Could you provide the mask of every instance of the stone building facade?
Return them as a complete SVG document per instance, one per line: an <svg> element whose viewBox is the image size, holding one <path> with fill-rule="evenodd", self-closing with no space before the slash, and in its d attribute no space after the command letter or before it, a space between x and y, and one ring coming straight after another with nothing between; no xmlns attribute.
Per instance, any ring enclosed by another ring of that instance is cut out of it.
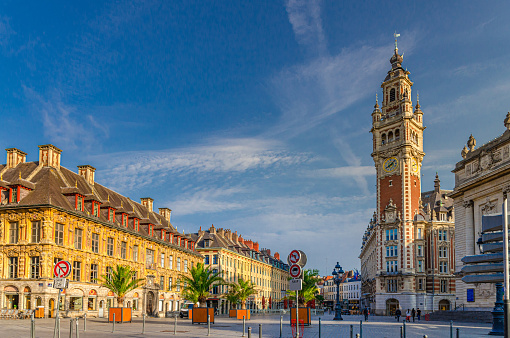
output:
<svg viewBox="0 0 510 338"><path fill-rule="evenodd" d="M256 309L281 308L284 304L282 298L282 290L288 290L289 270L288 264L282 261L278 252L271 255L271 250L259 248L259 243L244 239L234 231L227 229L212 227L206 230L201 229L196 233L189 235L196 243L196 251L203 255L205 265L214 271L222 273L223 278L230 283L235 283L240 277L244 280L251 280L259 292L247 301L247 308ZM226 313L231 305L224 299L220 298L220 295L227 292L227 286L213 287L212 296L208 299L208 304L219 309L221 313Z"/></svg>
<svg viewBox="0 0 510 338"><path fill-rule="evenodd" d="M471 135L461 152L462 160L457 163L453 172L455 176L455 188L451 195L455 200L455 218L457 238L461 239L455 242L456 258L456 271L460 272L463 266L461 259L465 256L479 254L480 251L476 243L480 236L482 216L490 214L502 213L503 194L510 191L510 112L504 120L505 130L503 134L476 149L476 139ZM496 292L494 284L467 284L463 282L460 275L456 282L458 303L468 310L493 310Z"/></svg>
<svg viewBox="0 0 510 338"><path fill-rule="evenodd" d="M451 307L455 300L454 266L454 240L453 201L447 195L449 191L441 190L437 175L434 191L421 193L421 165L425 154L423 150L423 114L418 101L414 109L411 99L411 88L413 84L407 75L411 73L402 67L403 58L399 53L395 43L395 51L390 60L391 68L381 86L383 90L382 107L376 102L372 115L373 155L377 176L377 208L364 234L360 253L362 284L362 307L367 307L377 314L382 315L392 314L399 307L404 310L418 307L425 312Z"/></svg>
<svg viewBox="0 0 510 338"><path fill-rule="evenodd" d="M78 166L78 174L61 166L61 150L52 145L39 146L39 161L26 163L26 153L14 148L7 149L7 163L0 166L0 302L2 308L33 309L37 306L44 307L46 316L54 316L58 291L52 287L54 263L60 260L68 260L73 266L69 288L64 290L61 299L61 307L63 315L76 316L86 313L90 316L106 316L109 306L117 306L112 293L98 283L98 279L109 273L111 268L119 264L131 266L136 272L138 278L147 278L143 286L127 294L125 305L133 308L134 314L163 315L165 310L177 310L182 299L176 282L179 273L186 273L189 267L202 261L202 256L195 251L195 242L188 236L178 233L170 221L170 208L160 208L159 213L153 212L153 199L144 197L139 204L95 182L95 169L88 165Z"/></svg>

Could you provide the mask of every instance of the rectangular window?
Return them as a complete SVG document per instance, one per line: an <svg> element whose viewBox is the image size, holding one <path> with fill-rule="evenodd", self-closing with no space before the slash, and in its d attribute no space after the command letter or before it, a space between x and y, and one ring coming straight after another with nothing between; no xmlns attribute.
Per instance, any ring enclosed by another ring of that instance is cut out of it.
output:
<svg viewBox="0 0 510 338"><path fill-rule="evenodd" d="M180 285L178 281L176 284L176 291L179 292L180 292Z"/></svg>
<svg viewBox="0 0 510 338"><path fill-rule="evenodd" d="M32 222L31 229L31 242L34 243L38 243L40 242L41 228L41 223L39 222Z"/></svg>
<svg viewBox="0 0 510 338"><path fill-rule="evenodd" d="M387 246L386 249L386 257L396 257L398 256L397 247L398 246Z"/></svg>
<svg viewBox="0 0 510 338"><path fill-rule="evenodd" d="M218 264L218 255L214 255L213 258L213 264Z"/></svg>
<svg viewBox="0 0 510 338"><path fill-rule="evenodd" d="M55 223L55 243L58 245L64 245L64 224L59 223Z"/></svg>
<svg viewBox="0 0 510 338"><path fill-rule="evenodd" d="M127 214L122 214L122 221L123 226L127 227L128 225L128 218Z"/></svg>
<svg viewBox="0 0 510 338"><path fill-rule="evenodd" d="M83 297L70 297L69 300L69 310L74 311L82 311L83 307Z"/></svg>
<svg viewBox="0 0 510 338"><path fill-rule="evenodd" d="M164 281L165 277L164 276L160 276L160 290L164 290Z"/></svg>
<svg viewBox="0 0 510 338"><path fill-rule="evenodd" d="M188 260L185 259L184 262L184 272L188 272Z"/></svg>
<svg viewBox="0 0 510 338"><path fill-rule="evenodd" d="M126 259L127 251L127 242L123 242L125 241L121 242L120 251L121 260L122 259Z"/></svg>
<svg viewBox="0 0 510 338"><path fill-rule="evenodd" d="M140 220L136 219L134 221L134 229L135 231L139 231L139 221Z"/></svg>
<svg viewBox="0 0 510 338"><path fill-rule="evenodd" d="M418 271L416 272L423 272L423 262L424 261L420 260L418 262Z"/></svg>
<svg viewBox="0 0 510 338"><path fill-rule="evenodd" d="M76 210L81 211L83 211L83 197L79 195L77 195L77 197Z"/></svg>
<svg viewBox="0 0 510 338"><path fill-rule="evenodd" d="M80 281L81 279L81 262L75 261L73 263L73 268L72 272L73 276L73 281Z"/></svg>
<svg viewBox="0 0 510 338"><path fill-rule="evenodd" d="M108 237L107 240L107 255L109 256L113 256L114 246L114 238L110 237Z"/></svg>
<svg viewBox="0 0 510 338"><path fill-rule="evenodd" d="M106 275L107 279L110 279L112 276L112 268L109 266L107 266L106 269Z"/></svg>
<svg viewBox="0 0 510 338"><path fill-rule="evenodd" d="M423 290L424 282L423 284L423 279L418 279L418 290Z"/></svg>
<svg viewBox="0 0 510 338"><path fill-rule="evenodd" d="M9 257L9 278L18 278L18 257Z"/></svg>
<svg viewBox="0 0 510 338"><path fill-rule="evenodd" d="M171 291L172 289L172 277L169 277L168 280L168 291Z"/></svg>
<svg viewBox="0 0 510 338"><path fill-rule="evenodd" d="M133 261L137 262L138 260L138 245L134 245L133 248Z"/></svg>
<svg viewBox="0 0 510 338"><path fill-rule="evenodd" d="M417 239L422 239L422 228L418 228L417 231Z"/></svg>
<svg viewBox="0 0 510 338"><path fill-rule="evenodd" d="M91 249L93 253L98 253L99 251L99 234L95 233L92 233L91 244Z"/></svg>
<svg viewBox="0 0 510 338"><path fill-rule="evenodd" d="M132 278L132 281L135 281L137 278L137 271L133 271L132 273L132 277L131 275Z"/></svg>
<svg viewBox="0 0 510 338"><path fill-rule="evenodd" d="M448 272L447 269L447 262L443 261L441 263L440 261L439 268L440 266L440 271L438 272L442 273L446 273Z"/></svg>
<svg viewBox="0 0 510 338"><path fill-rule="evenodd" d="M169 257L169 268L172 269L173 269L173 257L171 254Z"/></svg>
<svg viewBox="0 0 510 338"><path fill-rule="evenodd" d="M397 229L389 229L387 230L386 231L386 240L397 240Z"/></svg>
<svg viewBox="0 0 510 338"><path fill-rule="evenodd" d="M109 208L108 211L108 219L110 222L114 222L115 217L115 213L113 209Z"/></svg>
<svg viewBox="0 0 510 338"><path fill-rule="evenodd" d="M18 239L19 231L18 222L12 222L11 224L10 222L9 235L9 243L12 244L16 244L18 243Z"/></svg>
<svg viewBox="0 0 510 338"><path fill-rule="evenodd" d="M417 248L417 256L419 257L423 256L423 247L422 245L418 245Z"/></svg>
<svg viewBox="0 0 510 338"><path fill-rule="evenodd" d="M15 203L19 202L18 197L18 188L16 187L11 189L12 193L11 198L11 203Z"/></svg>
<svg viewBox="0 0 510 338"><path fill-rule="evenodd" d="M95 283L97 283L98 275L98 265L96 264L91 264L90 273L90 282Z"/></svg>
<svg viewBox="0 0 510 338"><path fill-rule="evenodd" d="M441 280L440 285L440 292L443 293L447 293L448 291L447 284L447 280Z"/></svg>
<svg viewBox="0 0 510 338"><path fill-rule="evenodd" d="M389 279L387 283L387 292L397 292L397 280L393 279Z"/></svg>
<svg viewBox="0 0 510 338"><path fill-rule="evenodd" d="M146 262L147 268L153 269L154 267L154 251L149 249L146 249Z"/></svg>
<svg viewBox="0 0 510 338"><path fill-rule="evenodd" d="M179 256L177 259L177 270L180 271L181 271L181 259Z"/></svg>
<svg viewBox="0 0 510 338"><path fill-rule="evenodd" d="M204 260L204 264L206 264L206 265L210 264L209 257L209 255L205 255Z"/></svg>
<svg viewBox="0 0 510 338"><path fill-rule="evenodd" d="M99 209L100 211L99 205L100 204L96 202L92 202L93 208L93 216L99 217L100 216Z"/></svg>
<svg viewBox="0 0 510 338"><path fill-rule="evenodd" d="M74 245L75 249L82 249L82 238L83 230L81 229L75 228L74 239Z"/></svg>
<svg viewBox="0 0 510 338"><path fill-rule="evenodd" d="M439 257L442 258L447 258L447 247L440 247L439 250Z"/></svg>
<svg viewBox="0 0 510 338"><path fill-rule="evenodd" d="M35 256L30 258L30 278L35 279L40 277L40 258L39 256Z"/></svg>
<svg viewBox="0 0 510 338"><path fill-rule="evenodd" d="M97 297L88 297L88 302L87 307L88 311L95 311L96 309L96 303Z"/></svg>
<svg viewBox="0 0 510 338"><path fill-rule="evenodd" d="M447 241L447 230L439 230L439 240L442 241Z"/></svg>
<svg viewBox="0 0 510 338"><path fill-rule="evenodd" d="M397 266L397 261L388 261L386 262L387 268L387 272L396 272L398 271Z"/></svg>
<svg viewBox="0 0 510 338"><path fill-rule="evenodd" d="M160 264L163 269L165 265L165 255L166 254L162 253L160 255Z"/></svg>

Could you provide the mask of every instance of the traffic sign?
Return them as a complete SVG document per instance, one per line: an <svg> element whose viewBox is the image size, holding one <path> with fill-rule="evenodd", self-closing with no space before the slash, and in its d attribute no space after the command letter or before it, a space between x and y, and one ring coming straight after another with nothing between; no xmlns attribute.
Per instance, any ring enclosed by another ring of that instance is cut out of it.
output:
<svg viewBox="0 0 510 338"><path fill-rule="evenodd" d="M68 288L69 284L69 280L65 278L54 278L53 287L54 288L59 289L63 289Z"/></svg>
<svg viewBox="0 0 510 338"><path fill-rule="evenodd" d="M60 261L56 263L54 269L54 273L55 277L60 278L64 278L68 276L70 274L71 270L71 264L67 261Z"/></svg>
<svg viewBox="0 0 510 338"><path fill-rule="evenodd" d="M297 250L292 250L288 257L289 264L297 264L299 261L301 257L301 253Z"/></svg>
<svg viewBox="0 0 510 338"><path fill-rule="evenodd" d="M289 282L289 291L297 291L302 290L302 279L291 279Z"/></svg>
<svg viewBox="0 0 510 338"><path fill-rule="evenodd" d="M296 264L292 264L290 268L290 276L294 278L297 278L302 275L301 274L302 271L301 266L300 266Z"/></svg>

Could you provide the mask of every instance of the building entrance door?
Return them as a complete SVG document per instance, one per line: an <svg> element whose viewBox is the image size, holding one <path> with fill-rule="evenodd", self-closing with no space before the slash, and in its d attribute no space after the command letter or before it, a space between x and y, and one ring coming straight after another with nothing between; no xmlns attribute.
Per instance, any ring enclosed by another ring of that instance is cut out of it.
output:
<svg viewBox="0 0 510 338"><path fill-rule="evenodd" d="M395 315L395 311L399 308L399 304L398 300L394 299L388 299L386 302L386 315L393 316Z"/></svg>
<svg viewBox="0 0 510 338"><path fill-rule="evenodd" d="M55 316L55 299L53 298L52 297L49 301L49 316L50 318L54 318Z"/></svg>
<svg viewBox="0 0 510 338"><path fill-rule="evenodd" d="M153 315L153 310L155 298L154 293L151 291L150 290L147 294L147 298L146 311L147 315Z"/></svg>
<svg viewBox="0 0 510 338"><path fill-rule="evenodd" d="M439 310L442 311L446 311L450 310L450 302L448 300L444 300L444 299L439 302Z"/></svg>
<svg viewBox="0 0 510 338"><path fill-rule="evenodd" d="M104 300L101 300L99 303L98 313L98 317L101 318L105 317L104 316Z"/></svg>

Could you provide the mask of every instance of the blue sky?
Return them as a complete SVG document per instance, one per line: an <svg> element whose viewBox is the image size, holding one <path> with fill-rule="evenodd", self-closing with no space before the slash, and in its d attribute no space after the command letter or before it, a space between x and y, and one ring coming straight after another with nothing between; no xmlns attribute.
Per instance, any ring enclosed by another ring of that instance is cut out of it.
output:
<svg viewBox="0 0 510 338"><path fill-rule="evenodd" d="M155 207L171 207L173 224L187 233L212 224L234 230L285 256L296 247L308 253L308 268L319 268L323 274L330 273L337 260L345 269L359 268L359 250L363 233L375 207L375 173L371 156L371 116L376 92L389 69L395 29L400 33L399 48L413 83L413 102L419 90L425 126L423 189L432 189L434 173L438 170L444 188L453 189L454 178L451 172L471 132L480 145L503 133L503 117L510 108L510 22L510 2L379 1L186 1L56 2L33 2L5 1L0 4L0 96L2 127L0 144L27 152L29 161L37 160L37 145L51 143L63 149L62 164L75 171L77 165L90 164L97 168L96 180L135 200L148 196L155 199Z"/></svg>

